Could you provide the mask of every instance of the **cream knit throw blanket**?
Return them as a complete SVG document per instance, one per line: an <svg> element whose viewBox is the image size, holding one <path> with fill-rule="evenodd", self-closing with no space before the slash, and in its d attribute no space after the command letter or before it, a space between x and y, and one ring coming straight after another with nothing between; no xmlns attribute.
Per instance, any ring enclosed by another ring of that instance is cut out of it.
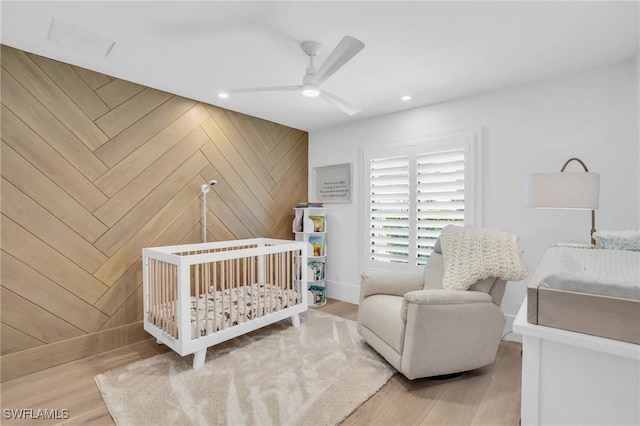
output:
<svg viewBox="0 0 640 426"><path fill-rule="evenodd" d="M516 281L526 278L528 271L522 259L522 249L517 236L505 232L486 229L448 225L442 231L440 239L444 261L444 268L443 289L466 290L477 281L491 277L496 277L508 281Z"/></svg>

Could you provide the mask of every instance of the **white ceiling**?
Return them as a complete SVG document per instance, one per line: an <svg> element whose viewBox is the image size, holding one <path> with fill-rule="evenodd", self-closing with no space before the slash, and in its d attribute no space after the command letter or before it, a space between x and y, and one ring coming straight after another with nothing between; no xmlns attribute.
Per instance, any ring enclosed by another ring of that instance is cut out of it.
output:
<svg viewBox="0 0 640 426"><path fill-rule="evenodd" d="M1 1L1 40L3 44L193 99L255 116L307 131L578 71L632 58L639 53L639 1L537 2L434 1L388 2L356 1L352 2L268 1L131 2L123 1L43 2ZM306 98L296 92L238 94L225 100L216 97L219 89L300 84L309 61L298 45L307 40L319 41L325 47L316 60L318 66L346 33L359 39L367 46L323 85L324 89L362 108L363 112L350 117L320 98ZM105 59L47 41L53 17L60 21L79 26L116 41L115 47ZM399 101L405 93L414 97L408 102Z"/></svg>

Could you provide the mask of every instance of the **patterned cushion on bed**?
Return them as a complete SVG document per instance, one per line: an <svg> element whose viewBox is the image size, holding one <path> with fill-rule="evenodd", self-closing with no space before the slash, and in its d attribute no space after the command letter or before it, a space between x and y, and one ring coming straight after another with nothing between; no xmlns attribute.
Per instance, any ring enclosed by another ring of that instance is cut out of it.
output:
<svg viewBox="0 0 640 426"><path fill-rule="evenodd" d="M268 284L255 284L248 286L241 286L230 289L220 290L210 287L207 293L191 297L191 336L195 339L215 332L301 303L302 299L300 292L290 289L284 289ZM176 325L177 302L175 301L158 307L150 314L154 317L151 322L159 320L163 323Z"/></svg>
<svg viewBox="0 0 640 426"><path fill-rule="evenodd" d="M198 295L196 303L196 297L192 297L191 306L192 337L203 336L225 328L233 326L300 303L301 299L300 293L291 289L284 289L267 284L254 284L250 286L242 286L235 288L216 291L214 287L210 287L208 293Z"/></svg>

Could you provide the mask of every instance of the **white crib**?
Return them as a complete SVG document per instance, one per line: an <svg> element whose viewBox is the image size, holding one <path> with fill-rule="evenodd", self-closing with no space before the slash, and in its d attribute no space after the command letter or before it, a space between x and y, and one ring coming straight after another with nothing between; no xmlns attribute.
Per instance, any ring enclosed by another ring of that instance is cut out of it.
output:
<svg viewBox="0 0 640 426"><path fill-rule="evenodd" d="M194 353L193 368L203 367L207 348L214 345L284 319L291 317L293 326L300 326L299 313L307 310L307 267L307 243L285 240L259 238L253 239L148 248L143 249L143 275L144 329L156 338L158 342L166 345L182 356Z"/></svg>

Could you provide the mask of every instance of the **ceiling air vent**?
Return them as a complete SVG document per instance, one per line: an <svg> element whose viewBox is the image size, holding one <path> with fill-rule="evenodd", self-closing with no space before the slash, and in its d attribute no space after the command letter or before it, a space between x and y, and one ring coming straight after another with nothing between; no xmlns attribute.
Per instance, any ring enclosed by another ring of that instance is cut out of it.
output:
<svg viewBox="0 0 640 426"><path fill-rule="evenodd" d="M52 42L75 50L101 57L107 57L112 52L115 45L115 41L111 40L104 36L76 25L63 22L53 17L48 39Z"/></svg>

